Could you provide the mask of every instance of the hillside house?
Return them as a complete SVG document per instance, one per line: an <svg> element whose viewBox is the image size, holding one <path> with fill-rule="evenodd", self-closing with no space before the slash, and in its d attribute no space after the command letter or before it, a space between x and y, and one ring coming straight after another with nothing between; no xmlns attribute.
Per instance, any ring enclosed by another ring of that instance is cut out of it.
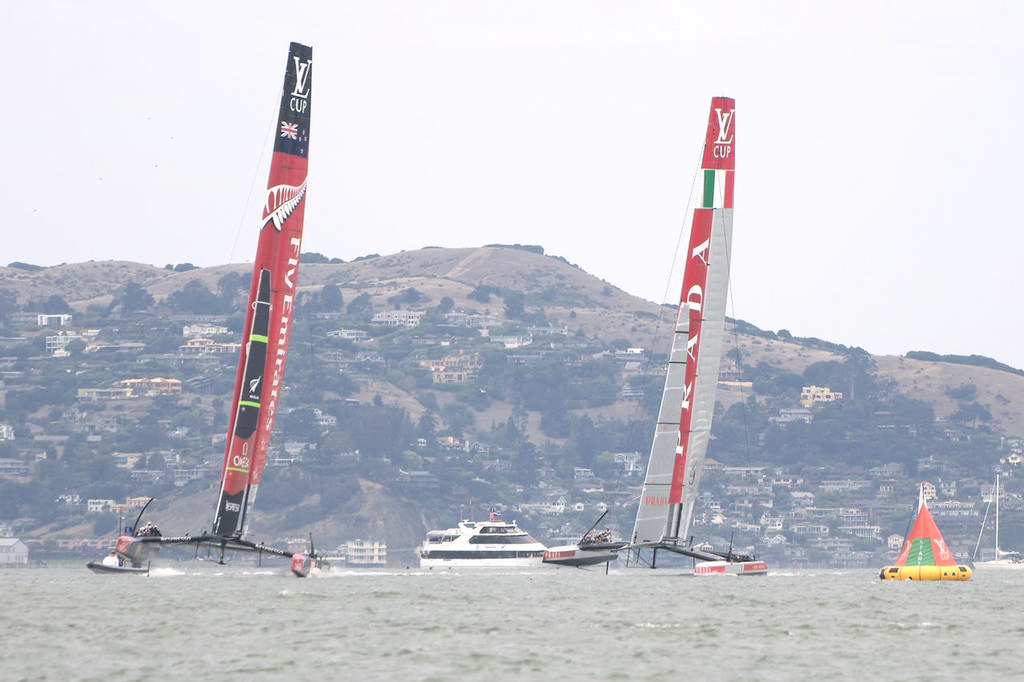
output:
<svg viewBox="0 0 1024 682"><path fill-rule="evenodd" d="M123 504L114 504L109 506L109 511L119 514L129 515L139 511L144 508L151 498L147 496L133 497L128 496Z"/></svg>
<svg viewBox="0 0 1024 682"><path fill-rule="evenodd" d="M531 345L533 341L532 335L496 335L488 337L491 342L501 344L505 350L509 350Z"/></svg>
<svg viewBox="0 0 1024 682"><path fill-rule="evenodd" d="M204 478L208 472L215 472L212 468L208 469L204 467L182 467L173 470L174 479L173 483L175 487L182 487L194 480L200 480Z"/></svg>
<svg viewBox="0 0 1024 682"><path fill-rule="evenodd" d="M354 341L364 341L369 339L369 335L366 331L354 329L340 329L327 332L327 337L332 338L336 338Z"/></svg>
<svg viewBox="0 0 1024 682"><path fill-rule="evenodd" d="M815 497L814 493L807 491L792 491L790 494L793 502L795 505L803 507L810 507L814 505Z"/></svg>
<svg viewBox="0 0 1024 682"><path fill-rule="evenodd" d="M101 513L107 511L112 507L117 504L115 500L111 499L88 499L86 505L86 513Z"/></svg>
<svg viewBox="0 0 1024 682"><path fill-rule="evenodd" d="M124 379L119 382L120 386L128 387L131 391L131 394L136 397L144 397L175 395L180 395L182 391L182 382L178 379L172 379L160 377L152 378Z"/></svg>
<svg viewBox="0 0 1024 682"><path fill-rule="evenodd" d="M339 552L343 551L347 566L384 566L386 562L387 548L385 543L378 541L367 541L360 539L345 542L344 547L339 547Z"/></svg>
<svg viewBox="0 0 1024 682"><path fill-rule="evenodd" d="M769 418L769 421L773 423L786 424L797 421L801 421L808 424L812 422L813 418L813 414L810 409L804 407L799 408L786 408L780 409L778 416Z"/></svg>
<svg viewBox="0 0 1024 682"><path fill-rule="evenodd" d="M231 342L219 343L204 337L192 337L184 344L178 346L181 353L191 355L214 354L228 353L229 354L237 354L241 348L241 342Z"/></svg>
<svg viewBox="0 0 1024 682"><path fill-rule="evenodd" d="M944 517L964 517L968 518L978 516L973 503L955 500L946 500L928 505L933 516Z"/></svg>
<svg viewBox="0 0 1024 682"><path fill-rule="evenodd" d="M17 538L6 538L0 538L0 567L24 567L28 565L28 547L24 542Z"/></svg>
<svg viewBox="0 0 1024 682"><path fill-rule="evenodd" d="M590 468L582 467L573 467L574 474L573 477L575 481L595 479L594 471Z"/></svg>
<svg viewBox="0 0 1024 682"><path fill-rule="evenodd" d="M324 412L318 408L314 408L313 411L314 419L319 426L328 427L332 427L337 425L337 418L330 414Z"/></svg>
<svg viewBox="0 0 1024 682"><path fill-rule="evenodd" d="M424 367L430 371L434 384L449 384L466 382L475 378L483 364L480 355L476 353L460 354L452 356L448 356L438 359L428 359L420 361L420 366Z"/></svg>
<svg viewBox="0 0 1024 682"><path fill-rule="evenodd" d="M10 476L19 477L28 475L31 467L25 462L16 458L0 458L0 475L5 477Z"/></svg>
<svg viewBox="0 0 1024 682"><path fill-rule="evenodd" d="M721 358L720 363L718 381L727 383L740 382L743 375L742 370L733 358Z"/></svg>
<svg viewBox="0 0 1024 682"><path fill-rule="evenodd" d="M850 492L870 487L871 482L866 480L853 480L840 479L836 480L830 480L822 481L819 486L822 492Z"/></svg>
<svg viewBox="0 0 1024 682"><path fill-rule="evenodd" d="M225 326L206 323L194 323L196 324L184 325L182 335L187 338L200 337L216 335L223 335L228 333L229 329Z"/></svg>
<svg viewBox="0 0 1024 682"><path fill-rule="evenodd" d="M901 464L892 462L884 465L870 468L868 472L870 477L891 478L900 477L904 475L904 466Z"/></svg>
<svg viewBox="0 0 1024 682"><path fill-rule="evenodd" d="M21 328L34 326L41 327L58 326L62 327L71 326L73 319L73 314L50 314L35 312L16 312L8 314L8 320L11 326L15 328Z"/></svg>
<svg viewBox="0 0 1024 682"><path fill-rule="evenodd" d="M495 316L488 314L480 314L476 313L468 314L464 312L453 312L446 313L445 317L446 323L453 326L462 326L472 328L485 329L494 326L498 320Z"/></svg>
<svg viewBox="0 0 1024 682"><path fill-rule="evenodd" d="M641 456L639 452L621 452L613 454L613 460L615 464L621 468L624 475L629 476L643 476L646 467L641 462Z"/></svg>
<svg viewBox="0 0 1024 682"><path fill-rule="evenodd" d="M803 522L801 523L795 523L790 526L790 531L798 535L821 537L828 536L830 531L829 526L824 524L809 523Z"/></svg>
<svg viewBox="0 0 1024 682"><path fill-rule="evenodd" d="M90 401L113 400L125 400L133 397L131 389L126 387L95 387L93 388L81 388L77 389L76 395L79 400Z"/></svg>
<svg viewBox="0 0 1024 682"><path fill-rule="evenodd" d="M929 482L923 482L921 485L922 495L926 501L930 501L936 499L937 494L936 486Z"/></svg>
<svg viewBox="0 0 1024 682"><path fill-rule="evenodd" d="M80 335L64 333L45 337L45 352L48 354L54 354L64 350L67 345L76 340L80 340L84 342L84 337Z"/></svg>
<svg viewBox="0 0 1024 682"><path fill-rule="evenodd" d="M437 489L440 485L440 481L435 475L428 471L419 470L409 471L399 469L397 481L409 487L420 489Z"/></svg>
<svg viewBox="0 0 1024 682"><path fill-rule="evenodd" d="M392 310L379 312L374 314L371 320L372 323L387 326L400 326L411 327L418 326L425 312L421 311Z"/></svg>
<svg viewBox="0 0 1024 682"><path fill-rule="evenodd" d="M810 408L819 403L839 401L843 399L843 393L831 391L829 387L820 387L812 385L802 387L800 402L805 407Z"/></svg>

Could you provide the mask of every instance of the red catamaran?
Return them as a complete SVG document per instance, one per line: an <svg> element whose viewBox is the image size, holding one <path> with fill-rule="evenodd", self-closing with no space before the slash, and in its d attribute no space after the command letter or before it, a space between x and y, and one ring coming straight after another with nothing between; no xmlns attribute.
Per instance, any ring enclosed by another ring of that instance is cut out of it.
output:
<svg viewBox="0 0 1024 682"><path fill-rule="evenodd" d="M258 489L279 400L295 298L303 224L307 176L311 96L312 48L291 42L279 112L280 127L274 149L243 334L222 471L221 489L211 532L197 536L163 537L152 535L138 537L138 523L117 540L113 561L90 562L89 567L103 572L141 568L166 544L205 546L219 550L221 562L226 551L241 551L292 558L291 570L300 576L307 575L313 557L294 553L244 540L250 511Z"/></svg>

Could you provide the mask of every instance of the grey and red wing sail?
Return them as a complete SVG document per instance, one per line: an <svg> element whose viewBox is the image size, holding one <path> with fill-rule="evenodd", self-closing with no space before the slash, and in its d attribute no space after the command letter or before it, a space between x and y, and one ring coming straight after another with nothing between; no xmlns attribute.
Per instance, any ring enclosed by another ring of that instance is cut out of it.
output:
<svg viewBox="0 0 1024 682"><path fill-rule="evenodd" d="M735 158L735 103L731 98L717 97L712 99L702 160L702 178L700 204L694 211L686 255L683 283L671 347L663 395L632 538L634 545L655 544L666 538L685 539L709 438L723 334L730 259Z"/></svg>

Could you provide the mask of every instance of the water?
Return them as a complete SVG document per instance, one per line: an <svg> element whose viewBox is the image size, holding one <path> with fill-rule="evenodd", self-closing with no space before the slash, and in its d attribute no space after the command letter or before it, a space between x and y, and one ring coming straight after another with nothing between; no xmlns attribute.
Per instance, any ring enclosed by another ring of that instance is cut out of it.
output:
<svg viewBox="0 0 1024 682"><path fill-rule="evenodd" d="M0 612L0 680L116 680L163 679L276 680L293 675L316 680L651 680L655 679L848 680L1023 679L1021 644L1024 628L1024 571L978 571L969 583L878 582L875 571L775 571L764 577L684 577L669 569L578 570L545 568L527 571L338 571L320 578L298 579L276 571L184 563L185 568L156 568L150 577L95 575L80 567L0 571L5 604Z"/></svg>

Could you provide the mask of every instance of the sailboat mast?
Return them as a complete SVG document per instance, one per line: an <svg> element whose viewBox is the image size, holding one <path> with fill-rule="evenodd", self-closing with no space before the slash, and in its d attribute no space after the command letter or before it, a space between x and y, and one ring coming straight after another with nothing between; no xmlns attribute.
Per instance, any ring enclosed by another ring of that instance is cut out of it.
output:
<svg viewBox="0 0 1024 682"><path fill-rule="evenodd" d="M249 513L260 481L280 394L295 297L304 214L308 159L311 93L312 49L307 46L291 42L279 110L279 134L275 142L243 333L222 470L221 490L215 513L213 533L222 537L240 537L245 533Z"/></svg>
<svg viewBox="0 0 1024 682"><path fill-rule="evenodd" d="M999 541L999 508L1000 488L999 490L1000 482L998 473L996 476L996 482L994 494L995 496L995 552L994 559L998 560L1000 558Z"/></svg>

